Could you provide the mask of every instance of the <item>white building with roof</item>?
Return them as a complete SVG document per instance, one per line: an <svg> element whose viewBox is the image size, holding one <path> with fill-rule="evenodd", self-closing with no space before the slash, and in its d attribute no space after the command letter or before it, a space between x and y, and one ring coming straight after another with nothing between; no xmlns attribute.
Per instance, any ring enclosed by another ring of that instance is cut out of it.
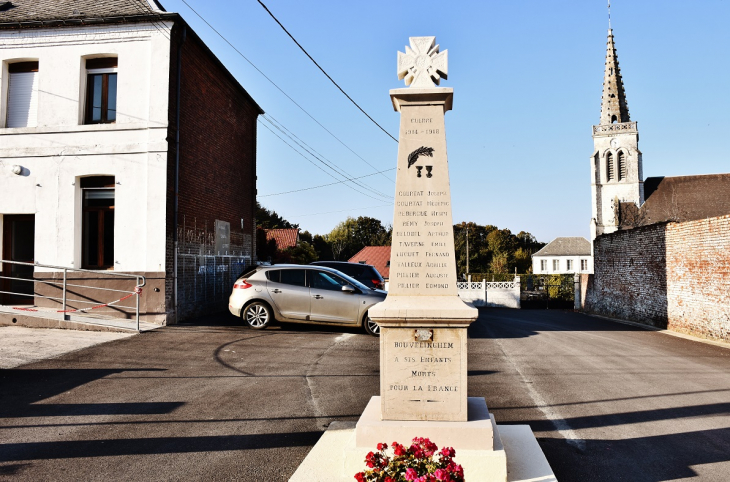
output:
<svg viewBox="0 0 730 482"><path fill-rule="evenodd" d="M534 274L550 274L593 273L593 258L591 252L591 243L586 239L582 237L557 237L532 256Z"/></svg>

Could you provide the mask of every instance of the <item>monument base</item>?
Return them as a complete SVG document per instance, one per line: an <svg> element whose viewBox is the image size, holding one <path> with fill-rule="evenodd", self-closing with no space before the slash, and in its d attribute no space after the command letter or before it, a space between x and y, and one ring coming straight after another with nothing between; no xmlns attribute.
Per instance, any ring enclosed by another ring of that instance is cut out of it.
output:
<svg viewBox="0 0 730 482"><path fill-rule="evenodd" d="M378 442L397 442L408 445L415 436L428 437L440 447L451 446L457 451L454 460L464 468L465 481L474 482L526 482L531 481L558 482L528 425L496 425L490 414L487 430L482 414L487 409L484 399L469 397L470 416L474 407L479 420L475 420L477 427L468 427L472 420L465 422L444 422L418 421L400 422L375 420L375 411L379 412L380 404L379 397L372 397L359 422L333 422L322 436L290 479L290 482L341 482L354 480L354 475L366 469L364 459L368 452L375 451ZM491 438L486 444L478 440L482 435ZM492 449L464 447L483 447L491 444ZM447 424L462 428L446 428Z"/></svg>

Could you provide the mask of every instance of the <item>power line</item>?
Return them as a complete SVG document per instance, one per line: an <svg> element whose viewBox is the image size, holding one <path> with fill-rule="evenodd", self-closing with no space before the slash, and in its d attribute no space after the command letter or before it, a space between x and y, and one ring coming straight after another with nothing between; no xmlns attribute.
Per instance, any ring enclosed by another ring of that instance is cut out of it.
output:
<svg viewBox="0 0 730 482"><path fill-rule="evenodd" d="M300 217L313 216L327 214L346 212L358 211L366 209L372 209L382 207L386 207L394 205L392 203L388 204L381 205L358 208L354 208L336 211L316 213L297 215L287 216L291 218Z"/></svg>
<svg viewBox="0 0 730 482"><path fill-rule="evenodd" d="M258 195L259 198L268 197L287 194L316 189L330 186L344 183L349 181L345 180L335 182L316 186L315 186L277 193L268 194L262 195ZM360 179L378 174L381 172L385 172L397 169L396 168L392 168L385 171L381 171L358 177L352 179Z"/></svg>
<svg viewBox="0 0 730 482"><path fill-rule="evenodd" d="M387 135L396 142L399 141L387 131L368 114L351 98L313 58L273 14L261 0L257 0L258 2L274 20L304 53L319 69L360 111Z"/></svg>
<svg viewBox="0 0 730 482"><path fill-rule="evenodd" d="M293 99L270 78L251 61L238 49L203 17L185 0L181 0L185 5L213 31L237 53L288 99L325 131L331 136L362 161L375 170L380 171L376 167L362 157L329 130ZM381 175L392 182L395 182L383 174Z"/></svg>
<svg viewBox="0 0 730 482"><path fill-rule="evenodd" d="M319 161L341 176L351 179L358 179L340 167L319 153L305 142L298 137L278 121L271 116L263 115L263 118L283 134L288 137L311 156ZM362 183L352 181L357 185L379 196L389 198L393 197L368 186Z"/></svg>
<svg viewBox="0 0 730 482"><path fill-rule="evenodd" d="M270 128L265 124L259 120L262 126L263 126L288 146L309 162L329 176L336 180L339 180L333 175L327 171L308 158L277 134ZM379 199L361 191L350 185L346 185L351 189L372 199L382 202L384 200Z"/></svg>

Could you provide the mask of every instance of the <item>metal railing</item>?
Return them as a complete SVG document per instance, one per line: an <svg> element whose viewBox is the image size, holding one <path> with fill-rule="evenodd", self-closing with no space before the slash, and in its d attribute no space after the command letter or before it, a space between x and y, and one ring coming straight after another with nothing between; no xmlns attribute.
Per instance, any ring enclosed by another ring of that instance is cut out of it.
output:
<svg viewBox="0 0 730 482"><path fill-rule="evenodd" d="M90 310L105 307L122 308L135 311L136 330L140 332L140 303L139 298L142 291L141 289L146 283L145 276L110 271L106 271L71 268L60 266L4 260L0 260L0 265L8 264L21 266L32 267L33 271L30 278L0 275L0 280L7 280L32 283L32 293L0 290L0 294L18 297L42 298L61 303L62 309L56 311L63 314L75 312L81 312L86 313ZM135 280L135 285L132 291L79 284L70 284L67 279L69 272L92 273L106 277L129 278ZM114 301L100 304L99 300L93 301L67 298L68 288L79 288L109 292L114 292L127 294ZM63 272L63 281L51 281L35 278L35 268L45 268L53 270L47 273L58 273ZM50 296L39 294L35 283L52 286L61 285L62 293L61 297ZM67 309L67 303L78 303L94 305L89 308L83 309ZM127 306L116 304L133 296L135 297L135 306ZM38 311L28 308L17 308L26 311Z"/></svg>

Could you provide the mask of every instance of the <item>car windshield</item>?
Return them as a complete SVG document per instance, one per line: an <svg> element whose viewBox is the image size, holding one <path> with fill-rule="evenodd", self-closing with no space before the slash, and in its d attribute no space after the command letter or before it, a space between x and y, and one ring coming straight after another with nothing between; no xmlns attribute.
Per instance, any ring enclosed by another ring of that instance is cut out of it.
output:
<svg viewBox="0 0 730 482"><path fill-rule="evenodd" d="M347 281L354 286L363 291L370 291L371 289L362 283L348 275L344 273L340 272Z"/></svg>

